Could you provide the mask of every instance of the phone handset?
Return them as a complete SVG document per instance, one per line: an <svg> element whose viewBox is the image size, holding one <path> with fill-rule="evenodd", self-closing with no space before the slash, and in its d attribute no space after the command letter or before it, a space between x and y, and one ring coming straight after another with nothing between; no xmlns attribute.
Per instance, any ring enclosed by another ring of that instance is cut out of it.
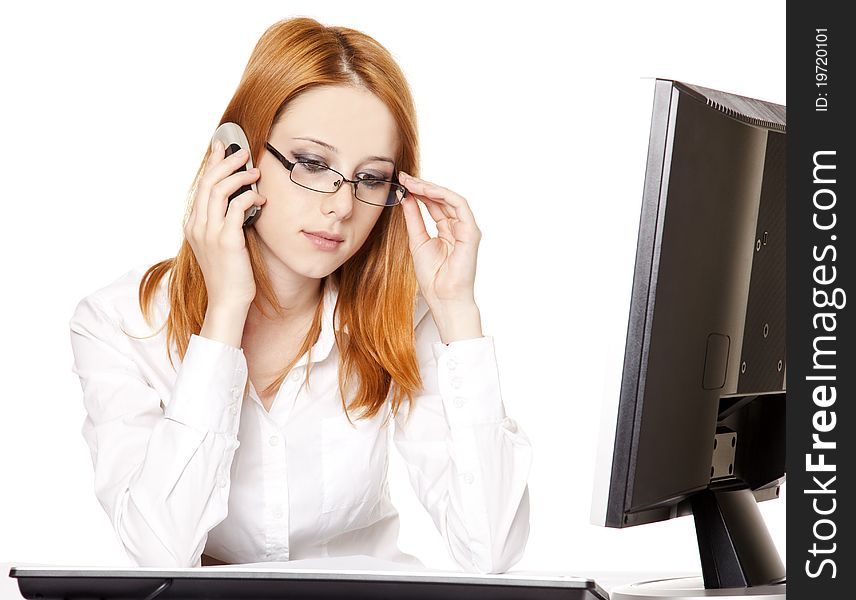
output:
<svg viewBox="0 0 856 600"><path fill-rule="evenodd" d="M212 142L218 139L223 142L225 149L225 158L243 148L247 148L249 150L247 163L234 172L247 170L253 168L252 156L252 152L249 147L249 143L244 131L239 125L233 122L225 122L217 128L212 138ZM246 227L253 224L257 220L260 215L262 206L253 205L245 211L243 227ZM244 185L228 197L227 204L240 194L248 190L257 191L255 181L248 185Z"/></svg>

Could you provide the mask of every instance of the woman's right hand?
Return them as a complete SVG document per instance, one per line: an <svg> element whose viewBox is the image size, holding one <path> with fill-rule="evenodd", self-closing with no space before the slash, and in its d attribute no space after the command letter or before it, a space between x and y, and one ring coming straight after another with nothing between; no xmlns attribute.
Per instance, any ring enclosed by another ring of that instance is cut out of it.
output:
<svg viewBox="0 0 856 600"><path fill-rule="evenodd" d="M253 204L262 206L267 200L251 189L242 193L227 204L227 198L242 186L255 181L259 175L258 169L234 172L247 162L247 153L245 149L224 158L224 145L217 139L214 143L192 202L192 210L184 226L184 232L203 274L208 296L208 306L243 307L248 309L256 295L256 288L243 228L244 213Z"/></svg>

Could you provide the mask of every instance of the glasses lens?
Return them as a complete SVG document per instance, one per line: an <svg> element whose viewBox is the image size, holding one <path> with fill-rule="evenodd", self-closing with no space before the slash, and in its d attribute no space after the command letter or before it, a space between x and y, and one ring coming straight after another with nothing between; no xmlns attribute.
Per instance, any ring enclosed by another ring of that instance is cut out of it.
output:
<svg viewBox="0 0 856 600"><path fill-rule="evenodd" d="M323 165L310 162L297 162L291 172L291 180L297 184L314 191L330 193L336 192L343 183L343 178L336 172ZM360 200L367 203L380 206L392 206L398 204L404 196L405 190L403 186L383 180L363 179L356 184L356 197Z"/></svg>
<svg viewBox="0 0 856 600"><path fill-rule="evenodd" d="M365 179L358 182L356 194L357 198L367 203L382 206L392 206L398 204L404 195L402 186L385 181Z"/></svg>
<svg viewBox="0 0 856 600"><path fill-rule="evenodd" d="M305 162L297 162L291 172L291 178L295 183L313 190L321 192L334 192L341 186L342 178L336 173L325 166L313 163Z"/></svg>

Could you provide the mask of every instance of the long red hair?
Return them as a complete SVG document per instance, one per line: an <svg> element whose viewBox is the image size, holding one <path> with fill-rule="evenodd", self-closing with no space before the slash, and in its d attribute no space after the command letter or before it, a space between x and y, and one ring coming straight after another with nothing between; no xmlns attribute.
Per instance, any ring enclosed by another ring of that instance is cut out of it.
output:
<svg viewBox="0 0 856 600"><path fill-rule="evenodd" d="M409 401L422 384L414 349L413 315L417 286L403 213L400 206L384 209L373 230L359 251L330 275L340 288L334 314L335 338L339 351L339 389L345 410L361 409L360 417L369 418L379 412L389 394L393 415L406 396ZM239 84L219 123L236 122L244 129L256 164L270 132L290 101L309 88L322 85L362 86L386 104L396 122L400 141L396 168L418 176L419 159L415 108L406 78L388 51L370 36L350 28L325 26L312 19L302 17L279 21L266 30L255 46ZM174 344L183 360L192 333L200 333L207 307L207 293L203 276L189 243L184 239L176 256L150 266L143 276L139 289L139 304L149 323L151 304L160 280L169 272L169 315L166 322L167 354L174 369L169 349ZM247 246L257 286L256 307L264 313L259 293L282 315L259 250L260 240L254 226L244 228ZM263 393L274 392L303 353L307 353L320 335L323 295L308 333L295 355ZM191 204L210 151L209 141L191 187L185 219L190 215ZM345 399L354 376L358 385L350 404Z"/></svg>

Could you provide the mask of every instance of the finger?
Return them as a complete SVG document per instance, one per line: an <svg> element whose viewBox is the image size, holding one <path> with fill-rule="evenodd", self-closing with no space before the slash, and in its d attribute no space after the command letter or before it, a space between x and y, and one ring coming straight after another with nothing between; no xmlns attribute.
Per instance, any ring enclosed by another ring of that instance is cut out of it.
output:
<svg viewBox="0 0 856 600"><path fill-rule="evenodd" d="M457 240L453 231L453 225L456 221L449 219L443 219L437 223L437 237L450 243L450 244L454 245Z"/></svg>
<svg viewBox="0 0 856 600"><path fill-rule="evenodd" d="M249 153L244 149L242 149L224 158L212 166L211 171L212 181L216 183L239 170L242 167L246 167L249 157Z"/></svg>
<svg viewBox="0 0 856 600"><path fill-rule="evenodd" d="M429 198L428 197L416 194L411 194L411 197L423 203L434 221L439 224L440 222L455 219L454 216L443 210L444 205Z"/></svg>
<svg viewBox="0 0 856 600"><path fill-rule="evenodd" d="M480 232L473 222L468 222L454 216L449 218L442 210L442 207L449 207L438 200L416 194L413 197L420 199L425 205L437 224L439 236L453 243L458 242L477 243L480 238Z"/></svg>
<svg viewBox="0 0 856 600"><path fill-rule="evenodd" d="M222 159L224 152L224 148L221 140L214 140L204 166L202 174L199 178L192 202L191 210L186 224L188 229L192 231L203 225L202 220L207 220L208 204L208 196L211 185L209 181L211 172L215 164Z"/></svg>
<svg viewBox="0 0 856 600"><path fill-rule="evenodd" d="M231 163L240 159L240 157L236 158L234 154L224 158L225 150L223 142L219 140L214 140L197 187L194 202L194 224L203 227L208 222L210 191L214 185L238 168L239 164L234 165L234 169L227 171Z"/></svg>
<svg viewBox="0 0 856 600"><path fill-rule="evenodd" d="M248 185L255 181L259 175L258 169L247 171L239 171L223 179L212 187L209 195L208 208L208 223L222 226L228 207L228 202L227 198L237 191L244 185Z"/></svg>
<svg viewBox="0 0 856 600"><path fill-rule="evenodd" d="M208 157L207 164L212 165L212 166L218 162L224 157L225 149L224 142L218 139L212 141L211 150Z"/></svg>
<svg viewBox="0 0 856 600"><path fill-rule="evenodd" d="M425 194L424 186L420 186L417 180L411 176L403 172L404 177L399 176L399 180L408 190L408 194L412 195L427 205L431 197ZM457 216L452 206L442 202L435 202L435 204L447 217L456 218Z"/></svg>
<svg viewBox="0 0 856 600"><path fill-rule="evenodd" d="M203 174L200 187L206 189L210 189L220 181L239 170L243 166L247 164L249 156L246 150L242 149L228 156L224 157L225 150L221 147L215 152L213 149Z"/></svg>
<svg viewBox="0 0 856 600"><path fill-rule="evenodd" d="M419 196L410 196L418 199L424 204L435 223L437 230L437 236L442 239L454 244L456 240L454 232L454 225L459 222L456 218L450 217L443 213L441 209L442 204L425 197Z"/></svg>
<svg viewBox="0 0 856 600"><path fill-rule="evenodd" d="M417 201L410 197L405 197L401 203L407 229L411 251L414 250L430 239L426 226Z"/></svg>
<svg viewBox="0 0 856 600"><path fill-rule="evenodd" d="M405 173L405 187L411 190L411 184L415 193L427 196L433 199L441 201L454 209L456 213L456 217L462 221L467 222L475 226L475 218L467 202L463 197L449 189L409 175Z"/></svg>
<svg viewBox="0 0 856 600"><path fill-rule="evenodd" d="M424 203L428 211L437 224L438 232L438 236L453 243L457 242L478 243L480 236L480 232L474 224L463 221L455 217L449 217L442 211L442 207L447 207L442 201L436 200L429 197L418 194L409 194L407 195Z"/></svg>
<svg viewBox="0 0 856 600"><path fill-rule="evenodd" d="M425 233L424 237L420 236L420 242L431 238L425 227L425 223L417 202L410 200L416 200L422 202L426 207L431 217L437 226L438 237L453 243L455 241L452 229L453 218L443 211L443 203L436 202L425 196L409 192L403 204L412 204L413 212L418 215L421 229ZM411 244L412 248L417 247Z"/></svg>
<svg viewBox="0 0 856 600"><path fill-rule="evenodd" d="M239 195L230 202L224 220L224 229L242 229L245 218L245 212L253 205L263 206L266 202L266 198L251 190L249 190Z"/></svg>

